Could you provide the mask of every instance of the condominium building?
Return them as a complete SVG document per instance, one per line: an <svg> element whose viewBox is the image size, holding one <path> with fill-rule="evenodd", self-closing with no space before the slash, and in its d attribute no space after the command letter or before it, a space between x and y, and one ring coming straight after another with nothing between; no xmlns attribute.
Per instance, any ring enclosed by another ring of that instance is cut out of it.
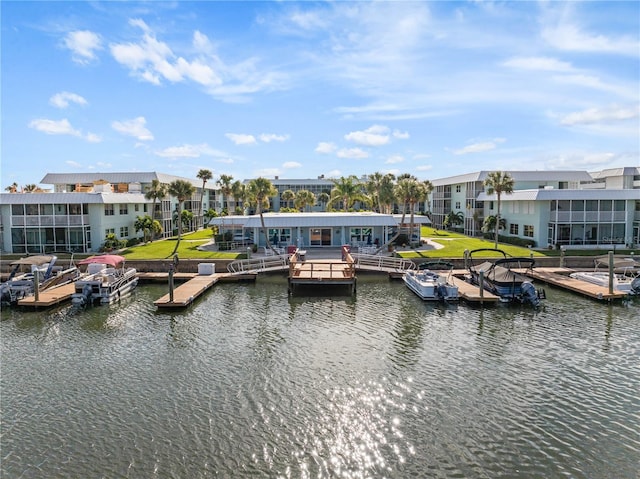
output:
<svg viewBox="0 0 640 479"><path fill-rule="evenodd" d="M506 220L506 230L502 230L500 234L533 240L536 247L599 248L608 248L614 245L637 245L640 241L640 168L628 167L604 170L594 173L583 171L506 171L514 180L513 194L501 194L501 206L500 217ZM481 171L468 174L433 180L434 190L430 198L433 225L442 229L447 214L461 212L464 218L463 233L472 236L481 235L484 220L488 215L497 215L497 196L485 193L484 182L491 171Z"/></svg>
<svg viewBox="0 0 640 479"><path fill-rule="evenodd" d="M56 251L94 252L99 250L107 235L114 234L118 239L127 240L141 236L135 230L136 217L148 215L161 222L164 237L173 236L176 227L174 215L178 201L169 195L157 201L152 213L153 201L144 198L154 179L165 185L179 179L194 184L195 192L184 204L183 209L193 212L192 230L203 226L203 211L215 205L216 197L214 189L205 188L203 194L201 181L153 172L129 172L125 173L49 173L41 180L42 184L52 185L51 192L35 193L0 193L0 246L3 251L13 253L44 253Z"/></svg>

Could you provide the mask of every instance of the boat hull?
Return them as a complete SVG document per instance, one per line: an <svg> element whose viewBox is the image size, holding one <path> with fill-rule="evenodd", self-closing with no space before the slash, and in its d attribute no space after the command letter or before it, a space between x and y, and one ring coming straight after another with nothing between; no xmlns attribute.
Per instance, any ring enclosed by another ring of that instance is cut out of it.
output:
<svg viewBox="0 0 640 479"><path fill-rule="evenodd" d="M410 271L403 274L403 280L408 288L425 301L454 301L458 299L458 287L447 282L445 278L435 273L428 271Z"/></svg>

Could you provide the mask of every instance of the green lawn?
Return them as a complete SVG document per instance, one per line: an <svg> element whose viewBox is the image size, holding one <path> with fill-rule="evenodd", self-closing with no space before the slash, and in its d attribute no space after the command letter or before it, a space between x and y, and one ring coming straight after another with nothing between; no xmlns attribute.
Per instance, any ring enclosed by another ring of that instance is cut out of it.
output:
<svg viewBox="0 0 640 479"><path fill-rule="evenodd" d="M246 253L233 252L203 251L198 250L197 247L207 243L212 240L213 237L211 229L205 229L183 235L177 252L179 259L237 259L246 256ZM148 244L141 244L125 249L122 255L129 259L163 259L171 256L175 247L177 238L170 238L170 239L154 241Z"/></svg>

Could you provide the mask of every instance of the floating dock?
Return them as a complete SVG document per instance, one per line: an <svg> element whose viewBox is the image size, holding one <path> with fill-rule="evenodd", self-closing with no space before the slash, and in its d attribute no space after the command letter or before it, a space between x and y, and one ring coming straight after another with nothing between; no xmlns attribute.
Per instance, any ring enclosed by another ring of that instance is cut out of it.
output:
<svg viewBox="0 0 640 479"><path fill-rule="evenodd" d="M481 292L479 286L469 283L459 276L451 275L450 280L454 285L458 287L458 293L460 298L468 302L477 303L492 303L497 302L500 300L499 296L493 294L485 290Z"/></svg>
<svg viewBox="0 0 640 479"><path fill-rule="evenodd" d="M565 268L546 268L540 267L532 270L523 271L524 274L536 280L544 282L553 286L565 289L594 299L611 301L612 300L624 299L628 296L626 292L617 291L609 292L609 288L569 277L569 274L575 271Z"/></svg>
<svg viewBox="0 0 640 479"><path fill-rule="evenodd" d="M190 305L193 301L219 281L223 275L221 272L208 275L196 275L186 282L182 284L153 303L159 308L184 308Z"/></svg>
<svg viewBox="0 0 640 479"><path fill-rule="evenodd" d="M75 290L75 283L69 283L63 285L48 289L44 291L40 291L38 300L36 300L35 295L32 295L18 300L17 305L20 306L35 308L41 307L45 308L54 306L70 299Z"/></svg>

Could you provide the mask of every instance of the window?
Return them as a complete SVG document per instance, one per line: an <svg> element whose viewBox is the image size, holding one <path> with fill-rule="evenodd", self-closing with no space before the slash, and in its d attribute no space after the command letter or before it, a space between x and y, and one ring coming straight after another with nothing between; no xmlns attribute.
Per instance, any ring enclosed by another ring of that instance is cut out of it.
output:
<svg viewBox="0 0 640 479"><path fill-rule="evenodd" d="M129 236L129 230L128 226L122 226L124 227L120 227L120 236L121 238L125 238Z"/></svg>
<svg viewBox="0 0 640 479"><path fill-rule="evenodd" d="M139 212L139 204L135 204L134 207L135 212Z"/></svg>
<svg viewBox="0 0 640 479"><path fill-rule="evenodd" d="M126 204L120 204L119 210L119 214L122 215L127 215L128 213L128 205Z"/></svg>
<svg viewBox="0 0 640 479"><path fill-rule="evenodd" d="M109 228L105 229L105 237L111 234L114 234L115 236L115 229L113 228Z"/></svg>
<svg viewBox="0 0 640 479"><path fill-rule="evenodd" d="M80 204L69 204L69 214L72 215L82 215L82 205Z"/></svg>
<svg viewBox="0 0 640 479"><path fill-rule="evenodd" d="M531 237L535 236L534 235L534 229L533 225L524 225L524 236Z"/></svg>
<svg viewBox="0 0 640 479"><path fill-rule="evenodd" d="M113 216L114 214L114 209L113 204L105 204L104 207L104 212L105 216Z"/></svg>
<svg viewBox="0 0 640 479"><path fill-rule="evenodd" d="M12 215L16 215L23 216L24 214L24 205L22 204L16 204L12 205Z"/></svg>
<svg viewBox="0 0 640 479"><path fill-rule="evenodd" d="M456 193L460 193L461 191L461 185L456 185Z"/></svg>
<svg viewBox="0 0 640 479"><path fill-rule="evenodd" d="M455 208L456 210L460 210L461 206L461 202L457 201L455 204Z"/></svg>
<svg viewBox="0 0 640 479"><path fill-rule="evenodd" d="M518 235L519 233L519 225L517 224L510 224L510 234L514 235Z"/></svg>

